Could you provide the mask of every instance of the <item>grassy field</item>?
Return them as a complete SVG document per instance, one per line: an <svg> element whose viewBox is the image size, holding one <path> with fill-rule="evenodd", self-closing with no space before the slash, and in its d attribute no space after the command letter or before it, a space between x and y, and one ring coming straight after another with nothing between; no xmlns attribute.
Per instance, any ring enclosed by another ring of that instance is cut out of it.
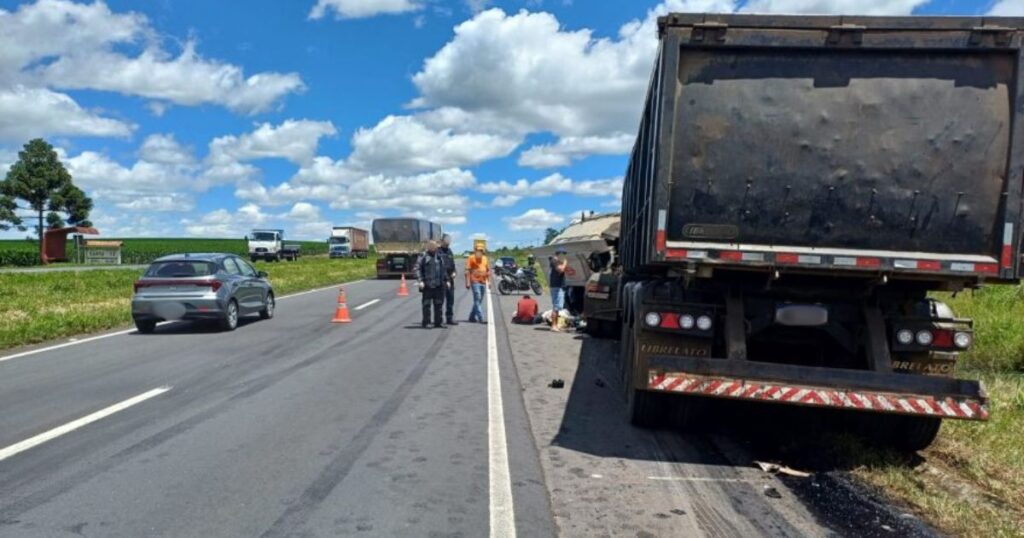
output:
<svg viewBox="0 0 1024 538"><path fill-rule="evenodd" d="M991 419L988 423L945 421L937 441L917 457L866 448L851 440L848 444L839 443L852 465L854 475L907 505L941 530L955 536L1024 537L1024 287L996 286L952 297L948 295L939 297L952 306L957 315L975 319L975 347L961 357L959 376L983 380L991 398Z"/></svg>
<svg viewBox="0 0 1024 538"><path fill-rule="evenodd" d="M119 240L124 242L122 249L122 262L126 264L142 264L147 263L160 256L187 251L192 252L224 252L244 255L248 253L246 242L241 239L154 238L130 238L126 239L102 238L106 240ZM20 240L0 240L0 266L33 266L38 264L38 243L34 241ZM302 245L302 254L307 255L327 254L327 246L325 241L285 241L289 243L298 243ZM75 248L69 241L67 253L70 259L74 259Z"/></svg>
<svg viewBox="0 0 1024 538"><path fill-rule="evenodd" d="M98 270L78 273L0 273L0 349L3 349L127 325L131 323L130 304L133 283L140 273L129 270ZM325 257L301 258L298 262L256 263L258 269L268 272L277 294L282 295L369 277L375 273L375 259L357 260L331 260Z"/></svg>

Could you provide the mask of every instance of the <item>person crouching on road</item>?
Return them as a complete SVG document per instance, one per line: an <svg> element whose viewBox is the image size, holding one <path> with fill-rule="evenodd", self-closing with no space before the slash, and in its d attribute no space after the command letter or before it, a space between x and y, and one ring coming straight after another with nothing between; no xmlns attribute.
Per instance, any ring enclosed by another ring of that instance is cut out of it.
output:
<svg viewBox="0 0 1024 538"><path fill-rule="evenodd" d="M458 325L454 318L454 280L457 274L454 255L450 247L451 237L449 234L444 234L441 239L441 243L438 249L439 254L443 257L446 282L446 286L444 292L444 306L446 325Z"/></svg>
<svg viewBox="0 0 1024 538"><path fill-rule="evenodd" d="M467 259L465 275L466 275L466 289L472 289L473 297L473 306L469 318L470 322L486 323L482 313L481 306L491 274L488 258L484 254L483 248L477 248L471 256Z"/></svg>
<svg viewBox="0 0 1024 538"><path fill-rule="evenodd" d="M560 331L558 324L558 319L560 311L564 308L565 294L565 272L567 267L566 250L562 249L557 249L555 257L550 258L549 288L552 300L553 311L551 321L551 330L556 332Z"/></svg>
<svg viewBox="0 0 1024 538"><path fill-rule="evenodd" d="M443 257L438 251L438 243L430 240L427 245L427 250L420 255L416 263L415 271L419 289L422 294L422 328L429 328L431 319L431 310L433 310L433 326L437 328L443 328L442 319L442 304L444 299L445 289L448 282L446 276Z"/></svg>

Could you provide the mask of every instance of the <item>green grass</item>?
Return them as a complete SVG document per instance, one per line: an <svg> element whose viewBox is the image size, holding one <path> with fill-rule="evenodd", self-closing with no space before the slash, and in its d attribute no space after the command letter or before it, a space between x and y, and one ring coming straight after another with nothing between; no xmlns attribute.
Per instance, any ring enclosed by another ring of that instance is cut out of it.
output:
<svg viewBox="0 0 1024 538"><path fill-rule="evenodd" d="M87 272L33 273L0 273L0 349L35 343L127 325L131 323L130 304L132 285L142 271L124 270L96 270ZM375 260L331 260L325 257L308 257L295 262L256 263L258 269L268 272L276 293L280 295L371 277L375 272Z"/></svg>
<svg viewBox="0 0 1024 538"><path fill-rule="evenodd" d="M158 238L133 238L121 239L104 237L103 240L116 240L123 241L122 252L122 262L126 264L145 264L161 256L183 252L224 252L247 256L247 246L245 241L241 239ZM38 264L38 245L37 241L19 240L0 240L0 266L33 266ZM327 254L327 245L325 241L285 241L289 243L301 243L303 255ZM70 259L74 259L75 248L69 241L67 252Z"/></svg>
<svg viewBox="0 0 1024 538"><path fill-rule="evenodd" d="M973 319L975 323L975 342L973 348L961 356L960 365L967 369L985 371L1007 371L1024 372L1024 286L993 286L972 292L963 292L954 297L949 294L936 294L936 297L950 305L958 316Z"/></svg>

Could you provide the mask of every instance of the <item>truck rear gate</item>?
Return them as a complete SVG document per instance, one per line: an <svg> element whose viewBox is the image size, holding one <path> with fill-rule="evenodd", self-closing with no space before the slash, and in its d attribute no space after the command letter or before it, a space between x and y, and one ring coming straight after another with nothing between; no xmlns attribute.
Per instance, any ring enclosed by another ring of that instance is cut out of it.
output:
<svg viewBox="0 0 1024 538"><path fill-rule="evenodd" d="M944 18L796 17L675 15L661 19L662 43L638 137L626 178L623 209L624 235L633 234L622 252L625 267L633 269L680 262L721 267L809 272L887 273L896 278L1016 280L1017 274L1024 156L1021 152L1021 48L1020 19Z"/></svg>

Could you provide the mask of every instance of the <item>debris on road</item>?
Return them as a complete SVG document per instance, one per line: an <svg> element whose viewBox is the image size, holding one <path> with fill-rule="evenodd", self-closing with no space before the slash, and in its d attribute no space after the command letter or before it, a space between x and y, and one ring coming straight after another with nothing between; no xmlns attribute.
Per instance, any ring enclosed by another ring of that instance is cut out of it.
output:
<svg viewBox="0 0 1024 538"><path fill-rule="evenodd" d="M550 384L548 386L551 388L559 389L564 388L564 380L556 378L552 380Z"/></svg>
<svg viewBox="0 0 1024 538"><path fill-rule="evenodd" d="M782 496L777 489L769 485L765 485L763 491L766 496L772 498L781 500Z"/></svg>
<svg viewBox="0 0 1024 538"><path fill-rule="evenodd" d="M811 476L811 474L806 472L793 469L787 466L769 462L753 461L764 472L775 474L784 474L790 476L802 478L807 478Z"/></svg>

